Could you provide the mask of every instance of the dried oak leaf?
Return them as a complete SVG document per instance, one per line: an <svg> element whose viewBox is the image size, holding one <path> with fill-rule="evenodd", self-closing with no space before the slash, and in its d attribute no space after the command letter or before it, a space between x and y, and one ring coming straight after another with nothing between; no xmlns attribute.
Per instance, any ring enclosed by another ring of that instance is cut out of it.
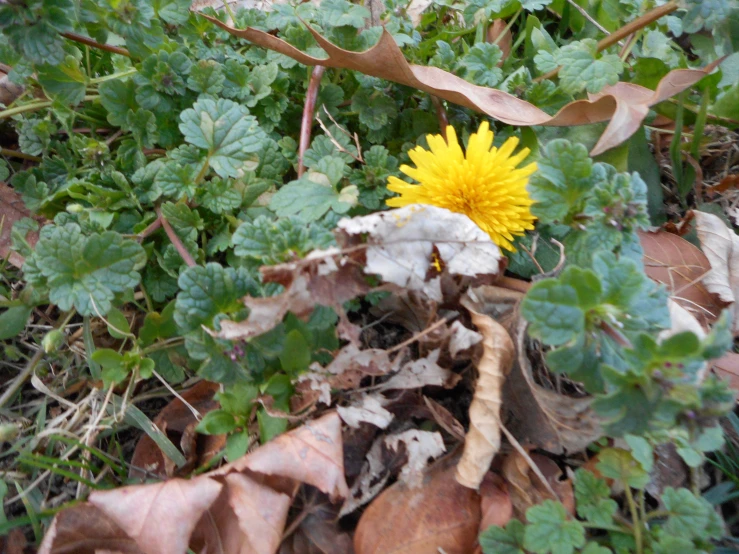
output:
<svg viewBox="0 0 739 554"><path fill-rule="evenodd" d="M248 455L209 474L215 476L248 470L265 475L293 480L314 486L334 499L345 498L348 492L348 487L345 481L343 462L343 447L341 431L341 420L334 411L315 420L309 421L288 433L284 433Z"/></svg>
<svg viewBox="0 0 739 554"><path fill-rule="evenodd" d="M678 235L664 231L652 232L639 231L639 237L644 252L643 257L645 272L651 279L666 286L673 299L697 318L702 325L706 326L716 321L723 307L722 303L716 294L710 293L702 280L710 271L711 266L707 257L700 249Z"/></svg>
<svg viewBox="0 0 739 554"><path fill-rule="evenodd" d="M338 523L336 509L325 501L319 505L313 500L302 507L303 513L296 515L296 521L300 519L300 524L291 537L284 541L279 550L279 554L353 554L354 550L350 533L341 530Z"/></svg>
<svg viewBox="0 0 739 554"><path fill-rule="evenodd" d="M469 409L470 427L465 439L464 450L456 472L457 481L464 486L477 490L490 467L491 463L501 444L500 414L503 384L515 358L515 348L510 336L504 327L490 317L477 311L478 307L466 296L462 303L469 310L472 320L482 335L483 354L478 364L478 375L472 402Z"/></svg>
<svg viewBox="0 0 739 554"><path fill-rule="evenodd" d="M476 491L459 485L455 479L455 459L439 461L425 473L422 488L410 488L401 481L387 489L370 504L361 517L354 536L354 546L356 554L425 554L443 551L447 554L466 554L472 551L477 538L480 520L480 497Z"/></svg>
<svg viewBox="0 0 739 554"><path fill-rule="evenodd" d="M25 262L25 258L11 249L11 235L13 224L20 219L34 216L26 207L19 194L7 184L0 182L0 260L7 258L10 263L17 268L21 268ZM29 232L26 238L31 246L34 246L38 238L38 232ZM43 218L36 217L37 221L43 223Z"/></svg>
<svg viewBox="0 0 739 554"><path fill-rule="evenodd" d="M739 236L722 221L718 216L694 210L696 225L696 229L704 253L710 264L710 271L702 277L702 281L707 290L717 295L721 301L731 305L733 328L734 334L739 333L739 305L736 301L739 294Z"/></svg>
<svg viewBox="0 0 739 554"><path fill-rule="evenodd" d="M640 126L651 106L667 99L690 87L714 69L721 60L708 65L702 70L686 69L674 70L663 77L654 91L631 83L619 83L606 87L596 95L591 95L589 100L579 100L566 105L553 117L532 104L500 90L478 86L439 68L409 64L391 34L384 28L378 43L364 52L354 52L341 49L330 42L308 25L309 30L318 44L327 54L328 58L318 58L308 55L276 36L254 28L236 29L214 17L200 14L211 22L238 37L246 39L257 45L283 54L305 65L349 69L424 91L443 99L486 114L505 123L516 126L569 126L611 121L590 154L595 155L618 145L630 137Z"/></svg>
<svg viewBox="0 0 739 554"><path fill-rule="evenodd" d="M485 476L480 486L481 504L481 510L480 533L492 525L504 527L513 516L513 507L508 485L504 479L496 473L488 472Z"/></svg>

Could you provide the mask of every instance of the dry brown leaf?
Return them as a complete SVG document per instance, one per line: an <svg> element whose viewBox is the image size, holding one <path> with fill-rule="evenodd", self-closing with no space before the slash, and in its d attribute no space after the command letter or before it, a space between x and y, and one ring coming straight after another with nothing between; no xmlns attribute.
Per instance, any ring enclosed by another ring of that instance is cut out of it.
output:
<svg viewBox="0 0 739 554"><path fill-rule="evenodd" d="M435 464L426 474L422 488L411 489L401 481L386 490L370 504L361 517L354 536L354 546L357 554L427 554L441 552L448 554L467 554L472 551L476 542L480 519L480 497L476 492L457 483L454 477L456 460L451 459Z"/></svg>
<svg viewBox="0 0 739 554"><path fill-rule="evenodd" d="M33 214L26 208L24 203L16 191L6 184L0 181L0 260L7 258L12 265L18 268L22 267L25 260L23 256L10 249L11 245L11 233L13 224L17 221L25 217L33 217ZM27 240L33 247L38 239L38 232L28 233ZM36 218L37 220L42 221L42 218Z"/></svg>
<svg viewBox="0 0 739 554"><path fill-rule="evenodd" d="M431 416L438 425L447 432L455 439L459 441L463 441L465 436L464 426L443 406L434 400L424 396L423 400Z"/></svg>
<svg viewBox="0 0 739 554"><path fill-rule="evenodd" d="M479 343L483 338L481 334L467 328L460 321L454 321L450 328L451 333L449 343L449 351L452 357L456 358L459 352L466 350Z"/></svg>
<svg viewBox="0 0 739 554"><path fill-rule="evenodd" d="M144 554L133 539L127 536L125 532L111 519L92 504L86 502L59 512L52 522L39 549L39 554L96 554L102 551L108 550L130 554Z"/></svg>
<svg viewBox="0 0 739 554"><path fill-rule="evenodd" d="M385 437L380 435L374 442L367 453L366 457L359 474L353 483L349 494L339 512L339 518L351 513L377 496L384 488L392 473L384 462L383 453L386 448Z"/></svg>
<svg viewBox="0 0 739 554"><path fill-rule="evenodd" d="M185 454L188 464L178 469L172 461L168 459L152 439L147 435L143 435L137 443L131 462L130 477L145 478L152 475L163 479L178 475L189 474L193 469L205 463L225 445L225 435L217 435L199 436L202 440L198 442L194 429L198 422L191 410L178 398L174 398L152 421L175 445L179 444ZM206 381L201 381L193 387L180 393L181 397L202 415L218 407L218 403L212 398L219 389L219 384Z"/></svg>
<svg viewBox="0 0 739 554"><path fill-rule="evenodd" d="M495 19L488 28L487 33L487 42L497 42L497 44L501 50L502 54L500 61L497 63L497 67L501 67L510 54L512 47L512 33L506 21L502 19Z"/></svg>
<svg viewBox="0 0 739 554"><path fill-rule="evenodd" d="M545 485L532 469L529 461L517 451L513 451L505 460L503 464L503 476L508 484L508 489L513 509L513 516L518 519L525 519L525 513L528 508L549 499L561 501L570 514L574 516L575 510L574 494L571 480L561 480L562 473L556 463L548 457L534 453L529 457L546 479L549 486ZM556 493L557 498L553 498L549 489Z"/></svg>
<svg viewBox="0 0 739 554"><path fill-rule="evenodd" d="M728 381L729 386L736 392L739 393L739 354L732 352L728 352L713 363L713 369L720 377Z"/></svg>
<svg viewBox="0 0 739 554"><path fill-rule="evenodd" d="M496 473L488 472L485 476L480 486L481 504L481 518L479 531L482 532L492 525L503 527L508 523L513 516L513 508L508 485L502 477Z"/></svg>
<svg viewBox="0 0 739 554"><path fill-rule="evenodd" d="M398 372L385 382L375 388L380 391L391 390L413 389L427 386L442 386L446 388L453 388L459 380L459 375L441 367L437 363L440 354L440 350L434 350L426 357L410 361L404 364Z"/></svg>
<svg viewBox="0 0 739 554"><path fill-rule="evenodd" d="M348 490L344 475L341 421L337 413L331 412L318 419L310 421L287 433L282 434L250 454L209 474L213 476L239 472L247 469L260 474L298 481L312 485L329 495L333 499L346 498Z"/></svg>
<svg viewBox="0 0 739 554"><path fill-rule="evenodd" d="M697 231L703 251L709 262L711 270L708 274L703 276L702 281L707 290L717 295L721 301L731 304L733 330L735 334L739 333L739 305L736 301L739 294L739 236L722 221L718 216L694 210Z"/></svg>
<svg viewBox="0 0 739 554"><path fill-rule="evenodd" d="M611 120L609 124L590 154L595 155L618 145L631 136L639 127L649 111L649 107L665 100L692 86L716 67L720 60L701 70L684 69L671 71L659 83L655 91L630 83L620 83L606 87L588 100L579 100L566 105L553 117L532 104L500 90L478 86L439 68L409 64L391 34L385 28L377 44L365 52L350 52L334 45L309 26L309 30L319 45L328 54L327 58L314 58L275 36L251 27L239 31L214 17L201 14L205 18L234 35L248 40L257 45L283 54L305 65L349 69L421 90L446 100L484 113L507 124L518 126L544 125L549 126L567 126L587 124Z"/></svg>
<svg viewBox="0 0 739 554"><path fill-rule="evenodd" d="M707 326L717 319L723 306L717 296L708 291L702 280L708 273L711 267L707 257L700 249L678 235L662 231L654 233L639 231L640 241L644 252L643 257L646 274L653 280L665 284L673 299L697 318L702 325Z"/></svg>
<svg viewBox="0 0 739 554"><path fill-rule="evenodd" d="M295 533L284 542L279 550L279 554L354 554L351 535L347 532L340 530L336 512L330 505L324 503L318 506L311 504L304 506L303 511L308 515L299 514L295 517L301 522Z"/></svg>
<svg viewBox="0 0 739 554"><path fill-rule="evenodd" d="M145 554L184 554L188 548L190 537L201 517L219 495L223 485L207 477L201 477L193 480L174 479L160 483L130 486L104 491L94 491L90 494L89 502L117 524L138 546Z"/></svg>
<svg viewBox="0 0 739 554"><path fill-rule="evenodd" d="M369 423L381 429L385 429L393 419L394 415L383 407L387 402L386 398L380 394L363 394L358 403L345 407L337 407L337 411L343 421L351 427L358 428L361 423Z"/></svg>
<svg viewBox="0 0 739 554"><path fill-rule="evenodd" d="M405 445L408 461L401 470L400 479L411 488L416 488L420 486L423 480L423 474L428 465L430 459L435 459L445 452L446 448L440 434L436 432L423 431L412 429L385 438L386 445L398 452L401 443Z"/></svg>
<svg viewBox="0 0 739 554"><path fill-rule="evenodd" d="M469 411L470 423L469 430L466 436L463 454L458 466L456 476L458 483L470 488L478 489L495 455L499 451L501 442L500 417L503 384L515 357L515 348L510 336L503 326L491 318L476 311L474 304L468 298L462 303L470 312L472 321L482 334L483 353L478 365L478 375L473 398Z"/></svg>

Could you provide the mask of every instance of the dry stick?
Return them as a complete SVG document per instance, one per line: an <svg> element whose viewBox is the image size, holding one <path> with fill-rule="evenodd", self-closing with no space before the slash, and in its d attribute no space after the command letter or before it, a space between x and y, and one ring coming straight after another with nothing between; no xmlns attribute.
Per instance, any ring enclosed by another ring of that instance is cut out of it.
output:
<svg viewBox="0 0 739 554"><path fill-rule="evenodd" d="M190 268L198 264L196 262L187 250L167 220L163 215L159 206L155 210L168 237L177 251L185 262Z"/></svg>
<svg viewBox="0 0 739 554"><path fill-rule="evenodd" d="M609 34L608 30L606 29L593 18L584 8L579 5L573 0L568 0L569 4L578 11L579 11L581 15L602 32L607 35Z"/></svg>
<svg viewBox="0 0 739 554"><path fill-rule="evenodd" d="M103 50L128 57L130 57L129 51L123 48L100 43L90 38L74 33L61 33L62 36L70 40L87 45L88 46Z"/></svg>
<svg viewBox="0 0 739 554"><path fill-rule="evenodd" d="M35 156L18 151L10 149L4 148L0 148L0 155L26 160L38 163L42 161L42 157Z"/></svg>
<svg viewBox="0 0 739 554"><path fill-rule="evenodd" d="M446 111L442 102L438 97L434 95L430 95L431 101L435 108L437 117L439 123L441 135L445 141L447 140L446 131L449 123Z"/></svg>
<svg viewBox="0 0 739 554"><path fill-rule="evenodd" d="M673 0L666 4L654 8L598 42L597 51L600 52L613 45L635 32L645 27L664 16L669 14L678 9L678 5L677 1ZM561 66L535 79L534 82L538 82L558 76Z"/></svg>
<svg viewBox="0 0 739 554"><path fill-rule="evenodd" d="M304 155L310 144L312 123L321 79L325 70L324 66L318 65L313 68L306 94L304 108L302 116L299 147L298 158L298 177L301 178L305 171L304 160Z"/></svg>

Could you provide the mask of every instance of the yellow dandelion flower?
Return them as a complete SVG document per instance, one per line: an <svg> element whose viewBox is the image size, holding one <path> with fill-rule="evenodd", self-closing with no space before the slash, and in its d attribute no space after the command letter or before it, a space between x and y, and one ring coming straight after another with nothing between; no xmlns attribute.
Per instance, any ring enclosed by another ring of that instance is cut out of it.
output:
<svg viewBox="0 0 739 554"><path fill-rule="evenodd" d="M513 251L512 241L516 235L523 235L525 231L533 229L534 218L529 209L533 203L526 189L529 176L537 170L536 162L517 169L518 164L528 156L530 149L524 148L512 155L519 141L514 137L509 138L500 148L492 147L493 135L487 122L483 122L477 132L470 136L466 153L462 149L452 126L447 127L447 141L440 135L427 135L430 152L419 146L409 151L409 155L416 167L401 165L400 170L419 183L410 184L395 177L389 177L388 189L401 195L385 201L389 207L401 207L411 204L425 204L445 208L453 212L465 214L487 233L498 246Z"/></svg>

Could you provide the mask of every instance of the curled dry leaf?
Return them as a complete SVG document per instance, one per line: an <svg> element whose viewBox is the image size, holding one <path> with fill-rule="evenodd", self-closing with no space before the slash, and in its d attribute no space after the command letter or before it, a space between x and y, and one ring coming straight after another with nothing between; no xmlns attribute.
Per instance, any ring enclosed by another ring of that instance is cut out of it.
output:
<svg viewBox="0 0 739 554"><path fill-rule="evenodd" d="M188 463L180 469L171 461L148 435L142 435L135 448L131 463L130 478L155 476L163 479L178 475L189 474L194 468L206 463L225 446L225 435L197 435L194 430L199 422L188 406L179 398L174 398L152 421L175 445L179 444ZM182 392L180 396L201 415L219 407L213 396L220 389L218 384L206 381L201 381L193 387Z"/></svg>
<svg viewBox="0 0 739 554"><path fill-rule="evenodd" d="M346 238L337 237L344 246L367 243L365 272L379 275L385 282L394 284L404 289L420 291L433 300L442 301L441 280L438 276L429 279L428 275L433 266L435 251L449 274L473 277L480 275L496 275L499 269L500 251L487 234L465 215L452 212L443 208L424 205L411 205L405 207L340 221L337 226Z"/></svg>
<svg viewBox="0 0 739 554"><path fill-rule="evenodd" d="M465 439L464 451L458 466L456 476L458 482L464 486L475 489L479 487L495 455L499 451L501 442L500 417L503 384L515 357L515 348L510 336L503 326L491 318L476 311L473 303L467 299L462 303L469 310L473 322L482 334L483 353L478 365L478 375L473 398L469 411L470 427Z"/></svg>
<svg viewBox="0 0 739 554"><path fill-rule="evenodd" d="M505 60L509 57L512 47L512 33L506 21L502 19L495 19L488 28L487 33L487 42L493 42L497 44L501 50L502 54L501 58L497 65L498 67L502 66Z"/></svg>
<svg viewBox="0 0 739 554"><path fill-rule="evenodd" d="M381 429L385 429L393 419L394 415L382 406L388 401L380 394L363 394L358 404L345 407L337 407L337 411L343 421L351 427L358 428L361 423L369 423Z"/></svg>
<svg viewBox="0 0 739 554"><path fill-rule="evenodd" d="M655 91L630 83L620 83L605 87L598 95L591 95L589 100L579 100L566 105L553 117L532 104L500 90L478 86L439 68L409 64L391 34L385 29L376 45L363 52L352 52L337 47L308 25L309 30L319 45L327 54L328 58L317 58L309 55L269 33L250 27L239 31L214 17L201 14L213 23L234 35L260 46L283 54L305 65L349 69L424 91L443 99L484 113L505 123L516 126L567 126L587 124L611 120L592 152L595 155L620 144L637 130L648 113L649 107L665 100L692 86L716 67L720 60L700 70L684 69L670 71L659 83Z"/></svg>
<svg viewBox="0 0 739 554"><path fill-rule="evenodd" d="M561 471L555 462L546 456L535 454L530 455L531 462L537 465L538 472L547 480L545 485L533 469L530 462L516 450L505 458L503 465L503 476L508 484L508 489L513 509L513 517L524 520L527 509L548 499L561 501L570 514L574 515L575 509L574 493L572 483L569 479L563 480ZM556 498L552 497L552 492L556 493Z"/></svg>
<svg viewBox="0 0 739 554"><path fill-rule="evenodd" d="M697 231L703 251L709 260L711 271L704 275L702 280L708 291L714 293L725 303L732 304L731 308L734 334L739 333L739 305L736 301L739 293L739 237L718 216L694 210Z"/></svg>
<svg viewBox="0 0 739 554"><path fill-rule="evenodd" d="M8 259L11 264L20 269L25 261L24 257L11 249L11 235L13 224L20 219L27 217L33 217L33 215L25 206L23 201L16 191L6 184L0 181L0 260ZM28 234L27 239L30 245L34 246L38 238L38 232L32 232ZM43 223L43 218L36 218L39 222Z"/></svg>
<svg viewBox="0 0 739 554"><path fill-rule="evenodd" d="M401 443L405 445L408 461L401 470L400 479L411 488L419 487L423 480L423 473L427 466L429 459L434 459L444 453L446 449L439 433L412 429L404 432L386 437L385 444L397 452Z"/></svg>
<svg viewBox="0 0 739 554"><path fill-rule="evenodd" d="M451 332L449 344L449 351L452 357L456 358L459 353L470 348L476 344L483 340L483 336L479 333L467 328L460 321L454 321L450 328Z"/></svg>
<svg viewBox="0 0 739 554"><path fill-rule="evenodd" d="M717 320L723 306L717 295L710 292L702 280L710 271L711 266L707 257L700 249L676 234L660 231L654 233L639 231L639 237L644 252L643 256L645 272L652 280L664 284L675 301L696 317L701 324L706 326Z"/></svg>
<svg viewBox="0 0 739 554"><path fill-rule="evenodd" d="M454 478L455 468L454 460L442 460L426 472L422 487L411 489L401 481L387 489L370 504L361 517L354 536L354 545L356 554L425 554L441 552L448 554L467 554L472 551L477 538L480 519L480 497L476 491L459 485Z"/></svg>

